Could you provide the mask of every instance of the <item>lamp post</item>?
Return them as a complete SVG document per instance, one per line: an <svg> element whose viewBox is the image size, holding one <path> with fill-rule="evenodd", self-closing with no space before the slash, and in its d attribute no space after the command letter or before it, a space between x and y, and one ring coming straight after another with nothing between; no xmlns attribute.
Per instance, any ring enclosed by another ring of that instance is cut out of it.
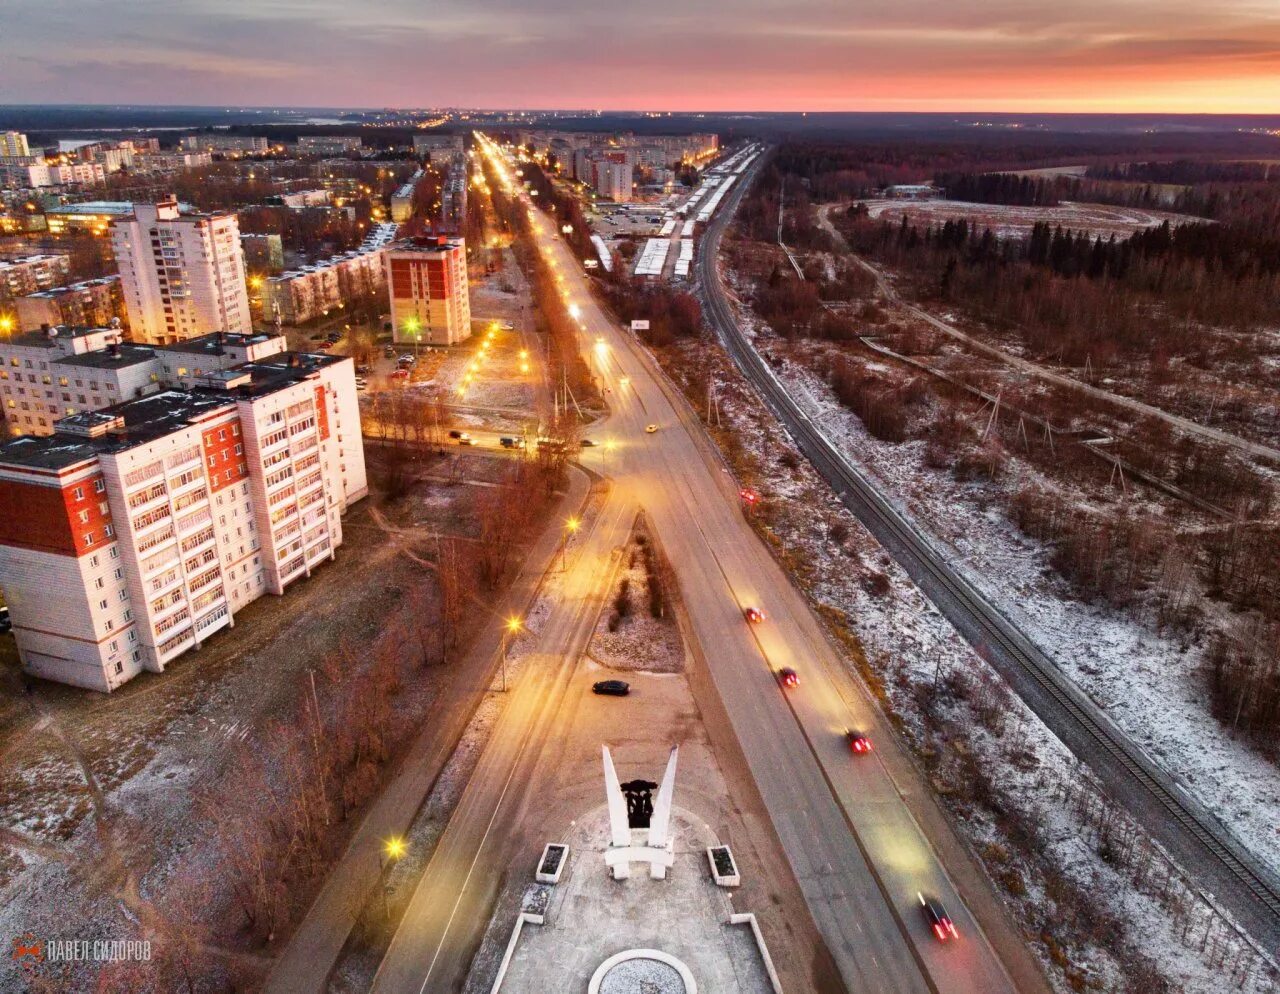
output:
<svg viewBox="0 0 1280 994"><path fill-rule="evenodd" d="M567 571L567 542L569 538L578 528L580 524L579 520L575 517L570 517L566 522L565 530L562 537L562 572Z"/></svg>
<svg viewBox="0 0 1280 994"><path fill-rule="evenodd" d="M521 631L522 623L519 618L511 617L505 623L501 644L501 663L502 681L501 692L505 693L507 689L507 661L508 639Z"/></svg>
<svg viewBox="0 0 1280 994"><path fill-rule="evenodd" d="M389 888L386 879L390 866L396 861L403 856L406 850L406 843L402 838L393 836L385 841L380 856L380 886L385 920L390 923L390 913L388 895Z"/></svg>

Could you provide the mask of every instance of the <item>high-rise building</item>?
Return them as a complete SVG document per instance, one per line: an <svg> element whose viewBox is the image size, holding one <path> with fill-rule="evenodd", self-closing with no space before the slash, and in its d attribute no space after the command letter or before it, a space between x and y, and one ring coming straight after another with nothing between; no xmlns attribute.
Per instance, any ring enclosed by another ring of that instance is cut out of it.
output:
<svg viewBox="0 0 1280 994"><path fill-rule="evenodd" d="M134 204L132 216L111 222L111 237L130 321L131 337L139 343L168 344L215 331L251 334L252 326L238 222L234 213L183 213L176 200L171 198L156 204Z"/></svg>
<svg viewBox="0 0 1280 994"><path fill-rule="evenodd" d="M471 333L469 290L464 239L438 236L412 238L389 247L385 254L394 342L399 344L452 345L469 337Z"/></svg>
<svg viewBox="0 0 1280 994"><path fill-rule="evenodd" d="M63 419L53 437L16 439L0 447L0 571L23 669L36 676L102 691L112 690L145 669L161 673L169 661L234 622L236 612L264 593L282 594L288 585L334 555L342 540L341 514L367 491L353 363L346 357L285 354L205 377L196 390L165 390L106 409Z"/></svg>
<svg viewBox="0 0 1280 994"><path fill-rule="evenodd" d="M465 154L464 136L460 134L433 134L429 135L414 135L413 140L414 153L420 155L429 155L432 165L437 166L449 164L455 160L464 158Z"/></svg>
<svg viewBox="0 0 1280 994"><path fill-rule="evenodd" d="M30 152L27 135L14 131L5 131L0 139L0 156L29 156Z"/></svg>
<svg viewBox="0 0 1280 994"><path fill-rule="evenodd" d="M633 166L626 162L618 162L606 159L595 163L595 189L602 198L617 202L631 201L633 193Z"/></svg>

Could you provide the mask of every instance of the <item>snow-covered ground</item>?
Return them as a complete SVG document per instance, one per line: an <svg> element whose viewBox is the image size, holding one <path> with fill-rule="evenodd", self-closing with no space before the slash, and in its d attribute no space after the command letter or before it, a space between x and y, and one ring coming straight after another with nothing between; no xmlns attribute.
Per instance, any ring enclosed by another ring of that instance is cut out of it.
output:
<svg viewBox="0 0 1280 994"><path fill-rule="evenodd" d="M859 419L836 399L826 384L806 367L787 360L779 372L792 394L854 465L881 481L898 506L921 524L946 556L1069 674L1139 744L1213 811L1259 857L1280 873L1280 769L1241 740L1232 737L1209 713L1202 671L1202 648L1111 609L1075 600L1052 572L1047 547L1024 536L1002 511L997 498L981 485L957 483L947 471L930 469L924 462L925 441L892 444L870 437Z"/></svg>
<svg viewBox="0 0 1280 994"><path fill-rule="evenodd" d="M1226 977L1227 946L1217 945L1231 930L1201 905L1177 917L1148 880L1122 862L1107 863L1081 809L1102 799L1072 755L969 646L803 460L718 347L692 346L681 361L713 361L726 423L748 454L745 482L758 486L770 507L767 518L813 597L839 612L860 643L873 678L880 681L889 707L931 768L934 781L993 878L1023 922L1055 986L1063 990L1083 977L1098 990L1150 990L1153 973L1182 991L1208 994L1241 984L1244 990L1273 991L1262 961L1233 936L1231 957L1249 975ZM884 462L886 479L910 493L912 511L923 508L954 524L945 534L954 542L964 533L974 545L954 550L957 557L975 553L1032 597L1043 568L1041 552L1018 537L995 509L973 504L949 482L919 468L919 451L874 441L827 393L823 383L796 382L816 419L870 465ZM991 777L995 803L984 806L946 786L956 784L954 749ZM1108 926L1092 933L1069 923L1084 894ZM1036 841L1019 846L1010 839L1010 815ZM1108 813L1135 838L1141 834L1112 808ZM1155 861L1176 881L1182 875L1159 856ZM1266 775L1260 768L1254 788L1265 790ZM803 381L804 371L787 369L784 374ZM1169 893L1190 893L1181 881ZM942 688L932 704L934 682ZM1071 619L1074 604L1061 609ZM1149 638L1145 652L1156 652Z"/></svg>

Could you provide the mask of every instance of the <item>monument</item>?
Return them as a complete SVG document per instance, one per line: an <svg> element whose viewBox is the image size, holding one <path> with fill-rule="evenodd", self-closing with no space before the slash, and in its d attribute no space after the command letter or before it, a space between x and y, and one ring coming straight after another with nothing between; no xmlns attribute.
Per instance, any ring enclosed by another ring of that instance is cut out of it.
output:
<svg viewBox="0 0 1280 994"><path fill-rule="evenodd" d="M605 862L611 869L615 881L630 877L630 863L647 861L651 879L665 879L667 869L673 865L674 857L670 828L673 795L678 753L677 745L671 748L666 769L660 784L638 779L620 784L608 745L602 746L606 793L610 825L610 846L605 853ZM651 792L657 787L656 800Z"/></svg>

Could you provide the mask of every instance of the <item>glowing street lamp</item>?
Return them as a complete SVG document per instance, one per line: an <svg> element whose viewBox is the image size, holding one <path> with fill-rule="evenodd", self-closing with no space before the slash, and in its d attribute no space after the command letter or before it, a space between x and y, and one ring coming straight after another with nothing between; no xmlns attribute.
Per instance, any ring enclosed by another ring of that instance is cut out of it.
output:
<svg viewBox="0 0 1280 994"><path fill-rule="evenodd" d="M501 648L502 683L501 692L505 693L507 689L507 657L508 641L519 633L522 627L522 620L516 617L511 617L506 620L502 637Z"/></svg>
<svg viewBox="0 0 1280 994"><path fill-rule="evenodd" d="M386 879L390 867L405 854L407 847L405 841L396 835L384 841L380 858L380 879L384 912L384 916L389 923L391 919L388 898L390 889Z"/></svg>
<svg viewBox="0 0 1280 994"><path fill-rule="evenodd" d="M568 303L568 312L570 316L576 320L580 319L582 312L580 306L575 302Z"/></svg>
<svg viewBox="0 0 1280 994"><path fill-rule="evenodd" d="M567 570L567 544L569 537L577 531L580 525L580 520L576 517L571 517L566 520L565 526L565 530L562 537L562 572Z"/></svg>

